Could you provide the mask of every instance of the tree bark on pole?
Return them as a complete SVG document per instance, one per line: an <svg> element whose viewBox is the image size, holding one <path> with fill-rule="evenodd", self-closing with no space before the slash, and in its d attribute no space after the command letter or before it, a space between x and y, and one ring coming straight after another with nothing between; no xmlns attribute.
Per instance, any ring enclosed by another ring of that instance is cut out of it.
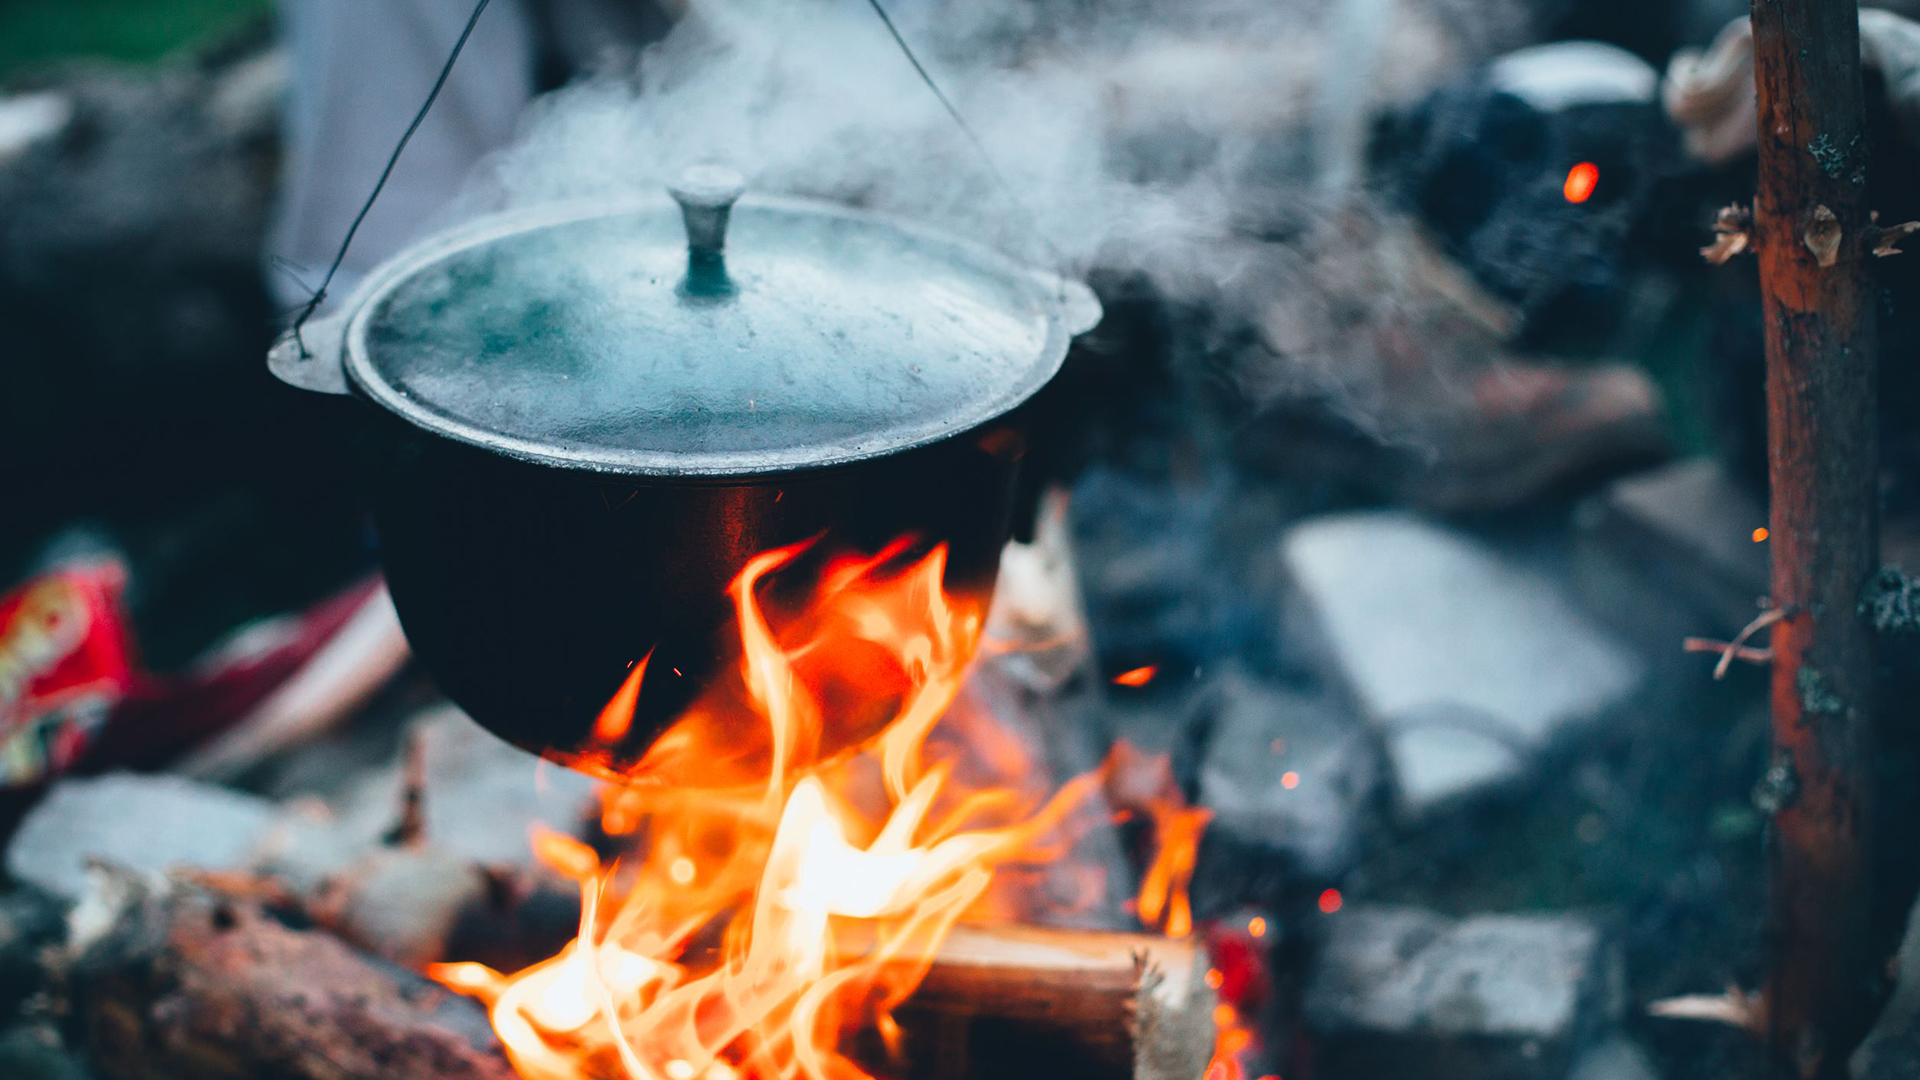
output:
<svg viewBox="0 0 1920 1080"><path fill-rule="evenodd" d="M1772 603L1786 614L1773 630L1772 706L1774 757L1766 788L1775 807L1769 837L1769 967L1766 986L1767 1037L1781 1076L1838 1080L1877 1009L1884 979L1869 928L1874 635L1859 598L1878 565L1875 312L1869 273L1868 145L1855 0L1753 0L1751 7L1759 121L1759 175L1754 222L1765 322L1771 512Z"/></svg>

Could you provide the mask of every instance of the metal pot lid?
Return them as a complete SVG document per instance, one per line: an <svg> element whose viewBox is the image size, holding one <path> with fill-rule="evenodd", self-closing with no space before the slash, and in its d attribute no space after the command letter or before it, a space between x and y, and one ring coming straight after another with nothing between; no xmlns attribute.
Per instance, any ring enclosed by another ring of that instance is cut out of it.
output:
<svg viewBox="0 0 1920 1080"><path fill-rule="evenodd" d="M1024 401L1057 372L1071 337L1097 322L1099 307L1083 285L1023 268L977 245L842 207L803 200L739 197L738 179L706 169L665 197L617 206L563 207L496 218L406 253L379 270L355 296L345 338L345 368L360 392L421 428L523 459L593 471L662 476L750 476L847 463L927 444L990 421Z"/></svg>

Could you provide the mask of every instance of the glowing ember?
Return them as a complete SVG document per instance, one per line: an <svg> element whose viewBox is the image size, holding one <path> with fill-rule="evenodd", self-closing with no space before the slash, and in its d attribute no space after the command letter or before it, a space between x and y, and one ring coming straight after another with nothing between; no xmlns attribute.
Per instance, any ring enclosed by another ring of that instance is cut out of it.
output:
<svg viewBox="0 0 1920 1080"><path fill-rule="evenodd" d="M1563 186L1563 194L1568 202L1577 204L1587 201L1593 194L1598 185L1599 173L1598 167L1589 162L1581 162L1571 167Z"/></svg>
<svg viewBox="0 0 1920 1080"><path fill-rule="evenodd" d="M1770 535L1769 530L1765 527L1757 527L1752 531L1751 538L1754 543L1760 543L1766 541Z"/></svg>
<svg viewBox="0 0 1920 1080"><path fill-rule="evenodd" d="M1135 688L1145 686L1153 680L1157 673L1157 665L1146 665L1125 671L1112 679L1113 684Z"/></svg>
<svg viewBox="0 0 1920 1080"><path fill-rule="evenodd" d="M1318 905L1320 911L1327 914L1337 913L1343 905L1343 899L1341 893L1336 889L1329 888L1323 891L1319 898Z"/></svg>
<svg viewBox="0 0 1920 1080"><path fill-rule="evenodd" d="M732 588L740 640L739 678L707 692L602 799L603 830L636 838L631 855L606 865L585 844L547 832L535 836L544 864L580 883L584 904L578 938L556 956L510 976L470 963L435 965L429 972L450 988L481 998L515 1067L525 1080L860 1080L870 1075L839 1049L848 1032L872 1029L898 1054L901 1030L891 1015L924 978L941 941L958 921L1010 921L1022 917L1021 872L1062 858L1086 822L1081 811L1104 778L1083 775L1048 796L1019 746L969 710L949 709L980 634L982 612L943 590L944 547L910 562L900 544L871 559L827 564L819 592L798 612L779 615L761 595L763 580L804 555L797 547L754 558ZM1192 929L1187 894L1205 811L1169 804L1153 809L1159 851L1139 900L1144 918L1178 936ZM595 727L609 745L626 732L646 674L640 660Z"/></svg>

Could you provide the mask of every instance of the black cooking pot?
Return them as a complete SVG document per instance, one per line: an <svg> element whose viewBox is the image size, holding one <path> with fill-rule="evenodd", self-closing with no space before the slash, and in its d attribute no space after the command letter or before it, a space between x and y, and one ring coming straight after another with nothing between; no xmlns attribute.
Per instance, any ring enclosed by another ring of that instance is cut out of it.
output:
<svg viewBox="0 0 1920 1080"><path fill-rule="evenodd" d="M448 694L486 728L524 748L570 764L617 767L635 760L735 652L728 585L753 554L812 538L807 561L780 575L785 586L805 591L808 568L839 552L874 552L900 537L950 545L949 590L985 596L1006 539L1026 433L1020 407L1055 375L1072 337L1096 323L1100 308L1084 285L1018 266L979 246L863 212L811 201L741 196L737 177L703 168L665 199L547 208L490 219L405 252L375 272L341 311L275 347L269 365L286 383L362 399L361 475L370 497L392 596L413 649ZM628 737L612 749L591 740L595 718L636 661L653 653Z"/></svg>

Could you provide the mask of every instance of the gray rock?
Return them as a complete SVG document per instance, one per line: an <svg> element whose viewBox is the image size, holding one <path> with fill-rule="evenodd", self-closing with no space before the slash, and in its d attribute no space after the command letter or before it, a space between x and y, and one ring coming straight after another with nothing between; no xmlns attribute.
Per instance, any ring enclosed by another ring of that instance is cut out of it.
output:
<svg viewBox="0 0 1920 1080"><path fill-rule="evenodd" d="M1409 818L1422 819L1444 811L1452 804L1518 785L1527 775L1524 755L1509 741L1473 728L1435 724L1428 726L1410 725L1387 734L1386 751L1402 813Z"/></svg>
<svg viewBox="0 0 1920 1080"><path fill-rule="evenodd" d="M22 1000L38 989L44 978L40 957L42 948L59 940L64 932L65 906L56 899L36 889L26 888L0 893L0 1015L10 1015ZM0 1069L0 1076L8 1075Z"/></svg>
<svg viewBox="0 0 1920 1080"><path fill-rule="evenodd" d="M1199 801L1215 814L1210 826L1291 853L1302 871L1317 878L1336 878L1352 866L1371 823L1369 809L1384 774L1379 745L1365 725L1331 699L1268 687L1239 672L1229 672L1215 679L1209 687L1211 731L1199 769Z"/></svg>
<svg viewBox="0 0 1920 1080"><path fill-rule="evenodd" d="M1916 906L1910 914L1907 930L1895 960L1895 991L1851 1061L1854 1080L1905 1080L1920 1075L1920 906Z"/></svg>
<svg viewBox="0 0 1920 1080"><path fill-rule="evenodd" d="M1579 1052L1622 1017L1625 996L1622 963L1615 949L1591 922L1574 916L1486 915L1456 920L1419 909L1351 906L1331 919L1330 937L1307 979L1303 1013L1328 1076L1391 1076L1415 1080L1529 1080L1566 1077Z"/></svg>
<svg viewBox="0 0 1920 1080"><path fill-rule="evenodd" d="M489 734L450 704L424 713L411 727L421 740L425 763L424 808L426 841L439 850L479 862L512 866L531 865L529 828L537 823L566 834L576 834L596 792L596 782L580 773L543 761ZM393 826L401 803L402 773L398 764L372 773L334 806L334 830L362 844Z"/></svg>
<svg viewBox="0 0 1920 1080"><path fill-rule="evenodd" d="M158 873L181 865L220 871L243 869L274 820L274 804L257 797L172 776L124 774L60 781L23 821L6 852L6 868L10 877L71 901L84 890L87 861L98 858L139 872Z"/></svg>
<svg viewBox="0 0 1920 1080"><path fill-rule="evenodd" d="M59 1031L51 1024L44 1021L31 1021L0 1032L0 1075L12 1080L90 1080L92 1074L82 1063L78 1055L68 1049Z"/></svg>
<svg viewBox="0 0 1920 1080"><path fill-rule="evenodd" d="M71 97L57 91L44 91L0 98L0 166L35 145L58 136L71 121L74 109Z"/></svg>
<svg viewBox="0 0 1920 1080"><path fill-rule="evenodd" d="M1576 571L1583 600L1616 627L1662 653L1674 648L1673 634L1731 635L1760 612L1759 600L1768 590L1768 547L1751 539L1754 528L1766 525L1766 510L1755 495L1732 479L1718 462L1701 457L1615 481L1582 504L1577 515Z"/></svg>
<svg viewBox="0 0 1920 1080"><path fill-rule="evenodd" d="M1646 1050L1638 1043L1625 1035L1614 1035L1580 1057L1568 1080L1661 1080Z"/></svg>
<svg viewBox="0 0 1920 1080"><path fill-rule="evenodd" d="M1403 813L1410 818L1518 779L1541 754L1624 710L1641 690L1648 673L1641 658L1572 608L1554 579L1464 533L1402 511L1372 511L1322 517L1289 530L1281 547L1295 615L1322 653L1326 669L1388 742Z"/></svg>

